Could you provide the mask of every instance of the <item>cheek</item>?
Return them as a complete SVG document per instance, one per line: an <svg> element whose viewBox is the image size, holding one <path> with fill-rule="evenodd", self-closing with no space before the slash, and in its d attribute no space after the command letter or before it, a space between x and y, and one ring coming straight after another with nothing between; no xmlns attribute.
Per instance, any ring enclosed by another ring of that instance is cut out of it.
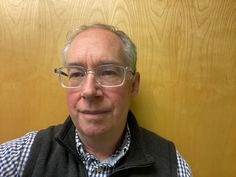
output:
<svg viewBox="0 0 236 177"><path fill-rule="evenodd" d="M112 101L112 104L113 102L115 108L122 112L123 109L124 111L129 109L129 107L131 99L131 95L129 90L122 89L120 90L115 91L117 92L112 92L114 93L109 95L109 96Z"/></svg>
<svg viewBox="0 0 236 177"><path fill-rule="evenodd" d="M69 90L68 90L66 94L67 104L68 108L70 109L68 110L73 110L75 108L79 98L79 96L78 92L73 91Z"/></svg>

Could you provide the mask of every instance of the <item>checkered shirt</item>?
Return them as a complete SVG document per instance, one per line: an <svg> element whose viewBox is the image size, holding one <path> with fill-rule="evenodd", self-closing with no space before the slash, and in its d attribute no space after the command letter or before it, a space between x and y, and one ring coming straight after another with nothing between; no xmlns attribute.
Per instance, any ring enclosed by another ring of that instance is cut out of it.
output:
<svg viewBox="0 0 236 177"><path fill-rule="evenodd" d="M38 132L31 132L20 138L10 141L0 145L0 177L22 177L23 172L30 152L31 147L34 141L34 139ZM77 134L75 138L78 152L82 156L83 162L88 172L89 177L108 177L116 163L125 155L129 147L130 141L130 134L126 133L125 137L126 137L121 147L110 157L104 161L100 162L92 155L86 152L83 147L81 143ZM192 177L191 171L188 165L185 161L177 151L177 177Z"/></svg>
<svg viewBox="0 0 236 177"><path fill-rule="evenodd" d="M85 150L83 145L79 138L77 130L76 133L76 142L77 150L86 168L89 177L106 177L110 175L113 169L119 160L125 155L129 148L131 140L130 139L130 131L128 125L124 140L122 144L119 149L114 152L110 157L102 161L97 160L96 157L91 154L90 154Z"/></svg>

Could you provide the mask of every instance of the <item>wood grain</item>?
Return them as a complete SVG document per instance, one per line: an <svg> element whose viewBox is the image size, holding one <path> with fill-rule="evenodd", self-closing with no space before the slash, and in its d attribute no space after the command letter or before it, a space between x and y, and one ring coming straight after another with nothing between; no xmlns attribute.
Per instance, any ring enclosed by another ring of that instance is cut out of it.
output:
<svg viewBox="0 0 236 177"><path fill-rule="evenodd" d="M141 86L140 93L132 105L132 109L141 125L162 135L174 141L178 149L191 166L194 176L209 177L236 177L236 151L236 122L235 118L236 110L236 0L182 0L178 1L164 0L108 0L9 0L0 2L0 58L1 62L0 77L0 142L21 136L27 132L44 128L50 125L63 122L67 114L64 91L59 85L53 72L54 68L60 65L62 47L68 32L79 24L98 22L113 24L128 33L137 45L138 51L138 69L141 74Z"/></svg>

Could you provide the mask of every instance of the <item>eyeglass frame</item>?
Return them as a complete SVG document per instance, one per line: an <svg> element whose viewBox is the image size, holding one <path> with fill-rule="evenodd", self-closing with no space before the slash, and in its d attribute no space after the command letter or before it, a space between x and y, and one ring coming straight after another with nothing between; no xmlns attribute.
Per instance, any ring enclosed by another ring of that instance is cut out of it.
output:
<svg viewBox="0 0 236 177"><path fill-rule="evenodd" d="M96 83L100 85L101 87L110 88L114 87L118 87L122 86L125 82L127 75L128 72L131 73L132 77L130 77L130 79L134 78L135 74L135 70L134 72L131 67L125 65L111 64L105 64L99 65L95 67L92 69L88 69L82 66L75 64L77 65L66 65L62 67L56 68L55 67L54 72L57 76L61 86L64 88L72 89L75 88L79 88L84 80L88 75L89 74L94 74L95 79ZM123 81L120 84L116 85L104 85L102 84L97 80L96 71L97 68L103 66L114 66L122 68L124 71ZM84 69L85 72L84 73L85 75L83 79L79 85L77 86L69 87L71 86L65 86L62 80L62 76L61 75L68 77L68 75L61 70L68 68L80 68Z"/></svg>

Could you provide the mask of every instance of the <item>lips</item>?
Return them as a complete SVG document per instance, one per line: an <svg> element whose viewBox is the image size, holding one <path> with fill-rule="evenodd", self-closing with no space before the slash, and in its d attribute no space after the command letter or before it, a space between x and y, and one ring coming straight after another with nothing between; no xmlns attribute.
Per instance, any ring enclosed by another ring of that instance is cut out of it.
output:
<svg viewBox="0 0 236 177"><path fill-rule="evenodd" d="M108 113L110 111L104 110L79 110L80 113L84 114L95 115Z"/></svg>
<svg viewBox="0 0 236 177"><path fill-rule="evenodd" d="M81 110L83 111L79 111L80 118L86 120L90 122L92 121L93 123L95 122L97 123L102 121L103 123L104 118L108 117L106 116L109 111L103 110Z"/></svg>

